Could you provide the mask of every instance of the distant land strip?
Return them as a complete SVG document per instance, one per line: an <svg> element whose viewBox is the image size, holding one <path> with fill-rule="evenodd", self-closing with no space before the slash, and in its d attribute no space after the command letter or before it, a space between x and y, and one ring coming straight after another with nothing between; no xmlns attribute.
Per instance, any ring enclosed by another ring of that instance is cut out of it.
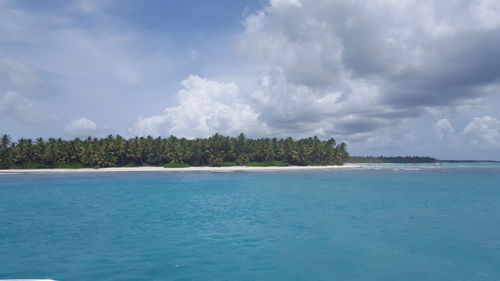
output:
<svg viewBox="0 0 500 281"><path fill-rule="evenodd" d="M500 161L486 160L442 160L431 157L425 156L395 156L389 157L381 156L377 157L371 156L350 156L347 162L352 163L496 163Z"/></svg>

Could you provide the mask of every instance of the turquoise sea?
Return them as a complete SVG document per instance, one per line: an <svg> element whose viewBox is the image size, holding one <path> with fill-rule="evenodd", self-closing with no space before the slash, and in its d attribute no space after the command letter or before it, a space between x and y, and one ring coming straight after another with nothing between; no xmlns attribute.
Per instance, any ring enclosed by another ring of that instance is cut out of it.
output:
<svg viewBox="0 0 500 281"><path fill-rule="evenodd" d="M0 174L0 279L19 278L50 278L58 280L310 280L424 280L449 281L500 280L500 164L454 164L441 166L427 165L370 165L366 168L346 170L233 172L103 173L60 174Z"/></svg>

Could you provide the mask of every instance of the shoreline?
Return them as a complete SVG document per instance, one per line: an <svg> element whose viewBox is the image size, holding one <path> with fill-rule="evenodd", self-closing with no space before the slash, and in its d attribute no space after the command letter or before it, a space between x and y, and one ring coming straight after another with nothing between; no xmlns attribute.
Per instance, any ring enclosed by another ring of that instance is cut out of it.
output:
<svg viewBox="0 0 500 281"><path fill-rule="evenodd" d="M315 166L290 166L282 167L278 166L262 167L235 166L227 167L197 167L175 168L168 168L151 166L137 167L121 167L99 168L64 169L53 168L49 169L10 169L0 170L0 173L6 174L11 173L90 173L123 172L204 172L221 172L244 171L293 171L316 170L357 169L363 167L357 164L347 163L343 165Z"/></svg>

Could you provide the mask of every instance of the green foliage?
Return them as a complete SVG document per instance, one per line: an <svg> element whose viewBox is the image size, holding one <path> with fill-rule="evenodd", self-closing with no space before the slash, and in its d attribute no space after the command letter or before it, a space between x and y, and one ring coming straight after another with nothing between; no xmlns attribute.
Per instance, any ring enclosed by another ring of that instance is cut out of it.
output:
<svg viewBox="0 0 500 281"><path fill-rule="evenodd" d="M220 166L224 167L227 167L238 166L236 162L222 162L224 163Z"/></svg>
<svg viewBox="0 0 500 281"><path fill-rule="evenodd" d="M349 158L349 162L356 163L433 163L440 162L436 159L431 157L426 157L408 156L404 157L400 156L394 157L386 157L382 156L378 157L369 156L365 157L355 156Z"/></svg>
<svg viewBox="0 0 500 281"><path fill-rule="evenodd" d="M270 165L269 163L265 162L250 162L246 164L246 166L251 167L269 167Z"/></svg>
<svg viewBox="0 0 500 281"><path fill-rule="evenodd" d="M162 167L167 168L187 168L191 166L189 164L177 163L168 163L170 164L166 164Z"/></svg>
<svg viewBox="0 0 500 281"><path fill-rule="evenodd" d="M53 168L53 166L38 163L34 163L30 162L31 163L25 163L19 166L15 166L14 168L19 169L44 169Z"/></svg>
<svg viewBox="0 0 500 281"><path fill-rule="evenodd" d="M288 163L281 161L272 161L268 164L271 166L275 166L282 167L289 166L289 163Z"/></svg>
<svg viewBox="0 0 500 281"><path fill-rule="evenodd" d="M0 140L0 168L27 167L114 167L160 166L166 163L182 163L192 166L221 166L234 165L263 167L270 166L305 165L312 163L323 165L342 164L349 158L345 143L337 144L334 139L324 140L314 137L296 140L289 138L284 139L270 138L251 139L242 134L237 137L228 137L215 134L208 138L190 140L173 136L167 138L137 137L126 139L120 136L110 136L103 138L92 138L67 140L51 138L47 139L39 138L35 140L29 139L20 139L16 142L12 141L8 135L4 135Z"/></svg>
<svg viewBox="0 0 500 281"><path fill-rule="evenodd" d="M307 162L307 164L305 165L310 166L326 166L326 164L318 163Z"/></svg>
<svg viewBox="0 0 500 281"><path fill-rule="evenodd" d="M244 154L240 154L236 160L236 164L239 166L245 166L249 161L249 156L247 154L243 153Z"/></svg>
<svg viewBox="0 0 500 281"><path fill-rule="evenodd" d="M5 169L9 168L12 164L11 155L11 141L10 136L4 134L0 140L0 169Z"/></svg>
<svg viewBox="0 0 500 281"><path fill-rule="evenodd" d="M86 168L80 163L59 163L55 166L58 168L63 169L75 169Z"/></svg>
<svg viewBox="0 0 500 281"><path fill-rule="evenodd" d="M222 153L214 153L213 155L209 156L209 165L215 167L219 167L223 165L224 163L224 162L223 158Z"/></svg>

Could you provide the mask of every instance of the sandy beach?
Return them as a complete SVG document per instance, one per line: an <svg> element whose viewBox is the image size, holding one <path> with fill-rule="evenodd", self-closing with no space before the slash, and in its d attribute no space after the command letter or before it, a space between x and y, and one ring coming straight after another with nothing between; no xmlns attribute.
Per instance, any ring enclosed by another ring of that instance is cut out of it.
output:
<svg viewBox="0 0 500 281"><path fill-rule="evenodd" d="M194 172L198 171L213 172L249 171L283 171L316 170L352 169L356 168L360 168L363 166L356 164L348 164L350 163L340 166L336 165L328 166L298 166L276 167L253 167L243 166L221 167L199 167L177 168L168 168L147 166L143 167L123 167L101 168L63 169L12 169L0 170L0 173L78 173L101 172Z"/></svg>

